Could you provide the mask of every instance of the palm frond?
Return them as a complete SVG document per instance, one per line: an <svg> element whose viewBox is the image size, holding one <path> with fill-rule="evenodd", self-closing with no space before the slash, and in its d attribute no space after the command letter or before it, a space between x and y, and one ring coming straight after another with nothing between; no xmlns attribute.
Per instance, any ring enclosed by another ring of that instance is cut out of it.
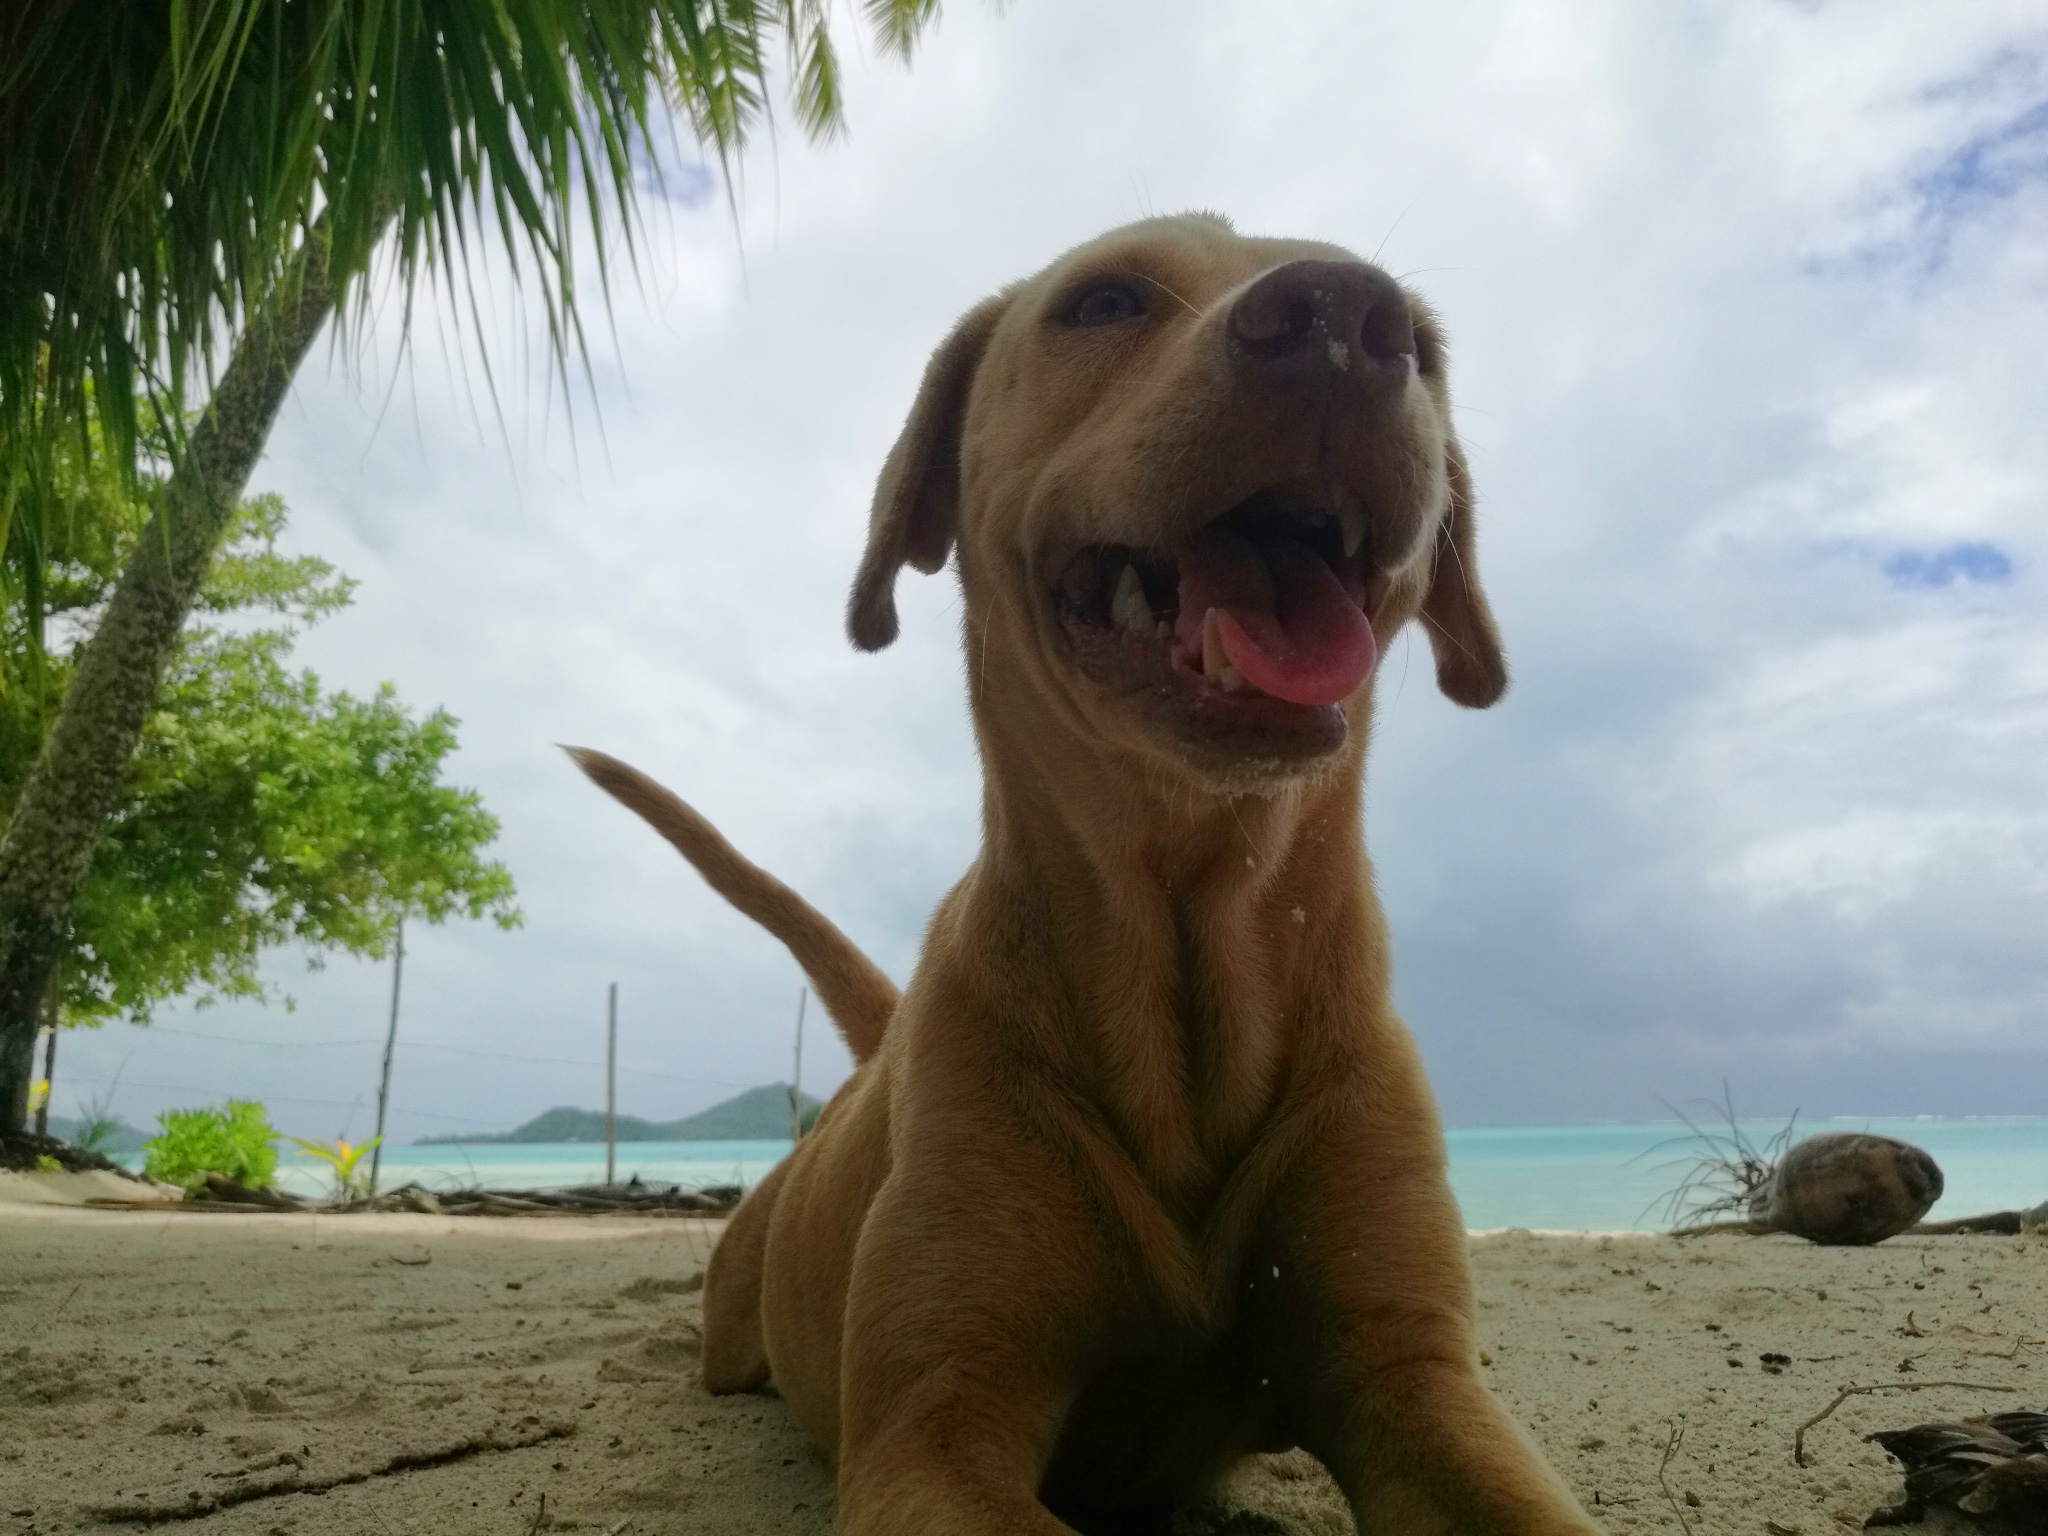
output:
<svg viewBox="0 0 2048 1536"><path fill-rule="evenodd" d="M553 355L564 368L582 346L573 233L579 217L615 222L632 252L636 179L677 114L724 172L767 110L777 35L787 46L796 119L807 135L831 136L844 122L838 60L822 0L9 0L0 18L0 302L0 529L32 488L56 434L133 469L147 414L180 422L188 392L212 379L219 351L277 280L316 218L325 221L346 315L374 251L392 225L398 282L408 305L425 273L459 285L486 239L539 280ZM937 10L937 0L864 0L882 50L904 55ZM596 291L608 291L600 240Z"/></svg>
<svg viewBox="0 0 2048 1536"><path fill-rule="evenodd" d="M885 51L908 59L921 32L939 13L939 0L866 0L865 11Z"/></svg>

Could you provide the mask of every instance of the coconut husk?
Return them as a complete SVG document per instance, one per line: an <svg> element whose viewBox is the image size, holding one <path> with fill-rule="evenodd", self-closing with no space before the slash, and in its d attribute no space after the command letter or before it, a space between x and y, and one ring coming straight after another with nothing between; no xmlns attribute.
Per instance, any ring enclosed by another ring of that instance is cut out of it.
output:
<svg viewBox="0 0 2048 1536"><path fill-rule="evenodd" d="M1995 1522L1995 1527L2024 1536L2048 1536L2048 1412L2013 1411L1955 1422L1934 1422L1867 1435L1905 1468L1904 1498L1871 1513L1866 1527L1918 1524L1931 1510L1949 1508Z"/></svg>
<svg viewBox="0 0 2048 1536"><path fill-rule="evenodd" d="M1824 1133L1801 1140L1786 1150L1750 1203L1750 1219L1769 1230L1793 1234L1823 1245L1868 1246L1915 1226L1943 1193L1943 1175L1932 1157L1920 1148L1892 1138L1865 1133Z"/></svg>

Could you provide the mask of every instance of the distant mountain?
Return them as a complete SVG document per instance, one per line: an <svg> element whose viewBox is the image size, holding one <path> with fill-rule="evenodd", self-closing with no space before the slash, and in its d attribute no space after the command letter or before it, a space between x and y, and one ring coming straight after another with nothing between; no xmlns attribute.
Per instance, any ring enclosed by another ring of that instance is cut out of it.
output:
<svg viewBox="0 0 2048 1536"><path fill-rule="evenodd" d="M655 1122L623 1114L616 1118L616 1136L619 1143L638 1142L749 1140L787 1139L790 1131L789 1086L782 1083L753 1088L699 1113L672 1122ZM422 1138L418 1144L508 1144L604 1142L605 1118L601 1111L555 1106L514 1130L503 1134L460 1134ZM802 1102L806 1125L821 1106L820 1101L803 1094Z"/></svg>
<svg viewBox="0 0 2048 1536"><path fill-rule="evenodd" d="M687 1118L651 1127L650 1140L730 1140L787 1138L790 1130L790 1086L778 1083L751 1089ZM808 1095L800 1095L801 1108L807 1124L823 1103ZM598 1137L602 1138L602 1120L599 1116Z"/></svg>
<svg viewBox="0 0 2048 1536"><path fill-rule="evenodd" d="M98 1149L103 1155L116 1156L140 1150L155 1132L137 1129L123 1122L117 1122L115 1127L102 1141ZM74 1144L83 1125L80 1121L53 1114L49 1118L49 1134Z"/></svg>

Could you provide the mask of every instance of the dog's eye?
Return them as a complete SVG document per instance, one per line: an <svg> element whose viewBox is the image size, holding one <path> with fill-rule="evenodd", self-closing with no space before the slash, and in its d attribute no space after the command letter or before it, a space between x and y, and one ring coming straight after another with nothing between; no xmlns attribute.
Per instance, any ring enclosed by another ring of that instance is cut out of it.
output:
<svg viewBox="0 0 2048 1536"><path fill-rule="evenodd" d="M1133 287L1120 281L1093 285L1082 292L1068 307L1064 317L1070 325L1095 326L1114 323L1138 317L1146 313L1145 304Z"/></svg>

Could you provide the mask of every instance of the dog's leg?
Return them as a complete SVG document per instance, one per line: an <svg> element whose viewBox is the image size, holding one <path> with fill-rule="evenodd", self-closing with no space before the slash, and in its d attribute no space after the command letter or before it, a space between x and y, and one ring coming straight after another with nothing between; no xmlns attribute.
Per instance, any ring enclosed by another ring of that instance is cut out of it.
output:
<svg viewBox="0 0 2048 1536"><path fill-rule="evenodd" d="M1305 1160L1275 1206L1247 1291L1253 1336L1270 1356L1305 1447L1322 1460L1345 1490L1363 1536L1589 1536L1597 1529L1481 1380L1474 1335L1466 1239L1437 1158L1362 1136L1339 1135Z"/></svg>
<svg viewBox="0 0 2048 1536"><path fill-rule="evenodd" d="M754 1391L766 1384L771 1372L763 1338L762 1287L764 1251L775 1202L790 1163L785 1158L739 1204L717 1244L706 1270L703 1300L704 1332L703 1378L706 1389L715 1394Z"/></svg>
<svg viewBox="0 0 2048 1536"><path fill-rule="evenodd" d="M1072 1536L1038 1499L1062 1420L1119 1289L1114 1266L1072 1171L1027 1138L989 1134L985 1121L973 1143L923 1148L913 1175L902 1163L877 1197L857 1252L847 1315L838 1531L850 1536Z"/></svg>

